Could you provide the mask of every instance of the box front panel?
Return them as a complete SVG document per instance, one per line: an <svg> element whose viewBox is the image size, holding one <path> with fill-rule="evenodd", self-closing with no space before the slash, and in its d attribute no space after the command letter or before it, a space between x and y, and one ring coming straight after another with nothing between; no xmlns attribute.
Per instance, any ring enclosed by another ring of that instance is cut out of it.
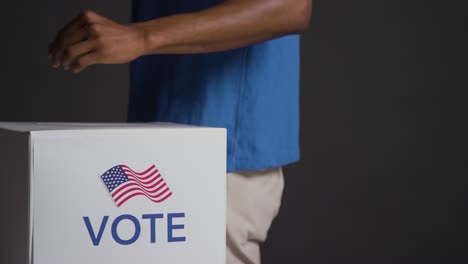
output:
<svg viewBox="0 0 468 264"><path fill-rule="evenodd" d="M71 264L134 263L225 263L225 136L222 130L193 130L118 131L112 133L96 132L39 135L34 142L34 172L33 176L34 192L34 264L63 263Z"/></svg>

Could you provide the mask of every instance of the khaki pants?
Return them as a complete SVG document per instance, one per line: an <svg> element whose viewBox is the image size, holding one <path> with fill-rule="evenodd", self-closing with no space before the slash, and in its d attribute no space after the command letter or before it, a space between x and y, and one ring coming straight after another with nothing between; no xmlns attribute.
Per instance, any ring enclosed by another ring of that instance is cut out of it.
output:
<svg viewBox="0 0 468 264"><path fill-rule="evenodd" d="M260 263L260 244L266 240L268 231L273 220L276 216L280 207L284 183L282 168L275 168L262 171L240 171L227 174L227 264L256 264Z"/></svg>

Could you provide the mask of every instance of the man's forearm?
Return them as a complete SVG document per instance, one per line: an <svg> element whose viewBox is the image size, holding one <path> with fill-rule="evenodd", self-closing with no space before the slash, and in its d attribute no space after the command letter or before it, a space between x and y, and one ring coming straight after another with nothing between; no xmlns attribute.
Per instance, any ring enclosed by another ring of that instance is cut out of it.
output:
<svg viewBox="0 0 468 264"><path fill-rule="evenodd" d="M202 11L192 13L175 15L136 24L132 25L144 31L146 54L185 53L203 53L227 50L241 47L289 34L300 33L306 29L309 22L311 10L311 0L228 0L218 5Z"/></svg>
<svg viewBox="0 0 468 264"><path fill-rule="evenodd" d="M86 11L82 13L63 28L50 45L48 51L52 66L57 68L61 66L76 73L93 64L117 64L129 62L143 55L158 54L204 53L234 49L285 35L302 32L307 28L310 17L312 0L226 0L220 4L201 11L164 17L145 22L122 25L92 11Z"/></svg>

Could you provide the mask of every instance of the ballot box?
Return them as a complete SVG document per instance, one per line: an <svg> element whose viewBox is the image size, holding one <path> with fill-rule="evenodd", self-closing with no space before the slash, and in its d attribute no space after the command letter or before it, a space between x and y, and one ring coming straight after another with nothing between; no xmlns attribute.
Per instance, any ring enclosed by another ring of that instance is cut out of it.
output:
<svg viewBox="0 0 468 264"><path fill-rule="evenodd" d="M222 128L213 128L164 123L119 124L44 123L0 123L0 158L2 186L1 190L0 245L1 255L0 264L120 264L189 263L218 264L225 263L226 189L226 130Z"/></svg>

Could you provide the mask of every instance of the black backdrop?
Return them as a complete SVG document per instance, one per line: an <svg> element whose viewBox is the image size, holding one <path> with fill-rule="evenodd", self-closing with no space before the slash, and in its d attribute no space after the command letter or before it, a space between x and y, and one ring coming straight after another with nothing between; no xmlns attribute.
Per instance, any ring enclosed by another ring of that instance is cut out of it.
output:
<svg viewBox="0 0 468 264"><path fill-rule="evenodd" d="M468 228L466 182L466 153L460 142L466 133L462 128L466 118L462 92L467 87L462 68L466 64L461 58L464 15L447 12L448 1L315 0L311 29L302 38L301 134L302 160L285 168L286 182L282 211L272 226L269 240L263 247L263 263L468 263ZM0 46L2 52L0 100L0 121L125 121L128 90L128 66L94 66L78 76L49 68L46 53L48 43L62 25L83 9L93 9L118 21L127 22L130 14L130 1L9 1L2 4L2 39Z"/></svg>

